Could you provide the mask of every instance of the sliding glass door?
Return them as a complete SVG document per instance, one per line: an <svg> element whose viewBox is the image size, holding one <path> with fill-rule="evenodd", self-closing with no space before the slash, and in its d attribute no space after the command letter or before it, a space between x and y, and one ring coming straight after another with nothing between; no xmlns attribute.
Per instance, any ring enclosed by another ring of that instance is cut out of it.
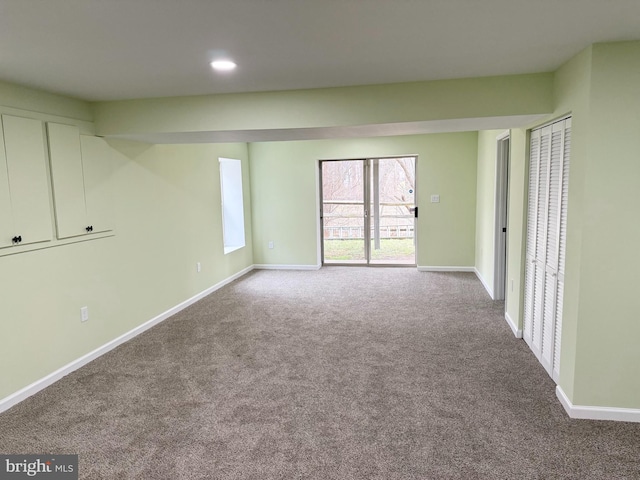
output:
<svg viewBox="0 0 640 480"><path fill-rule="evenodd" d="M366 244L364 240L366 231L365 219L367 215L365 197L365 171L366 165L363 160L346 160L342 161L321 161L322 197L323 253L323 263L348 263L367 264Z"/></svg>
<svg viewBox="0 0 640 480"><path fill-rule="evenodd" d="M415 156L351 160L320 161L322 245L323 264L415 265L415 218L417 213L415 207Z"/></svg>

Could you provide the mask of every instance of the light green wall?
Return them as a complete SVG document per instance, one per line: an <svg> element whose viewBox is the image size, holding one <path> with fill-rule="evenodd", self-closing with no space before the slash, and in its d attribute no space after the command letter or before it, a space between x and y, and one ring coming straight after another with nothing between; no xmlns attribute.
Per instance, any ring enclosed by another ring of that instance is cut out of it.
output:
<svg viewBox="0 0 640 480"><path fill-rule="evenodd" d="M526 159L528 149L526 132L521 129L510 130L509 187L508 204L507 269L507 289L505 297L505 311L518 330L522 330L522 308L524 296L524 273L523 268L525 259L526 213L527 186L528 172Z"/></svg>
<svg viewBox="0 0 640 480"><path fill-rule="evenodd" d="M476 238L475 255L475 267L487 286L493 290L494 279L495 235L494 225L495 221L495 186L496 172L497 138L504 130L479 131L478 138L477 174Z"/></svg>
<svg viewBox="0 0 640 480"><path fill-rule="evenodd" d="M93 121L93 111L91 105L87 102L57 95L42 91L30 89L19 85L4 82L0 81L0 106L9 107L47 114L55 115L85 121Z"/></svg>
<svg viewBox="0 0 640 480"><path fill-rule="evenodd" d="M449 119L534 114L545 114L552 111L552 74L540 74L491 77L381 85L289 91L165 98L104 102L94 104L97 131L99 135L129 134L153 132L187 132L348 126Z"/></svg>
<svg viewBox="0 0 640 480"><path fill-rule="evenodd" d="M0 257L0 290L2 294L0 305L0 362L0 398L4 398L185 300L253 264L252 250L248 148L245 144L153 146L129 142L110 142L114 148L112 181L116 222L116 236ZM222 241L218 155L243 160L247 247L224 256ZM86 323L80 323L80 309L88 305L90 318ZM202 265L202 273L195 272L198 260Z"/></svg>
<svg viewBox="0 0 640 480"><path fill-rule="evenodd" d="M318 265L318 222L317 159L348 159L410 154L417 154L419 158L417 170L417 191L419 208L417 261L419 266L474 266L476 190L477 133L458 133L360 139L253 143L249 147L252 176L251 180L254 226L254 254L256 264L295 265ZM440 194L441 203L430 203L430 194ZM268 241L274 241L275 249L267 249Z"/></svg>
<svg viewBox="0 0 640 480"><path fill-rule="evenodd" d="M637 342L640 337L640 256L637 249L640 244L640 226L638 210L640 205L640 42L593 45L592 50L588 138L583 180L580 265L579 277L580 281L574 387L574 403L586 405L613 405L621 407L640 408L640 376L637 371L640 360L640 349ZM570 181L574 182L573 166Z"/></svg>
<svg viewBox="0 0 640 480"><path fill-rule="evenodd" d="M316 212L317 180L314 159L306 149L310 146L305 142L273 142L249 144L251 171L251 185L253 229L253 243L254 259L256 264L299 265L313 266L318 264L316 231L317 217ZM268 249L267 245L269 241L274 241L274 249Z"/></svg>

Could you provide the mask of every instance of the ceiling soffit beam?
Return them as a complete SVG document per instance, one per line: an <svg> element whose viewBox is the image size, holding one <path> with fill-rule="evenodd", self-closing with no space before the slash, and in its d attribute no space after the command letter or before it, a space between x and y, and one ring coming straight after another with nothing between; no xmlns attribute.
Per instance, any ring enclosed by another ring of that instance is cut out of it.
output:
<svg viewBox="0 0 640 480"><path fill-rule="evenodd" d="M136 141L149 144L180 144L252 142L283 141L294 141L351 138L363 138L457 132L500 129L521 128L537 123L548 117L547 113L546 114L528 115L417 122L408 122L393 124L365 125L346 127L329 127L286 129L240 130L187 132L163 132L136 134L108 135L108 138L113 138Z"/></svg>
<svg viewBox="0 0 640 480"><path fill-rule="evenodd" d="M409 126L425 122L458 121L462 119L472 119L549 114L553 109L553 73L516 75L353 87L287 91L163 98L99 102L93 104L97 134L105 136L124 136L159 133L281 131L308 129L339 129L333 133L364 126L405 124Z"/></svg>

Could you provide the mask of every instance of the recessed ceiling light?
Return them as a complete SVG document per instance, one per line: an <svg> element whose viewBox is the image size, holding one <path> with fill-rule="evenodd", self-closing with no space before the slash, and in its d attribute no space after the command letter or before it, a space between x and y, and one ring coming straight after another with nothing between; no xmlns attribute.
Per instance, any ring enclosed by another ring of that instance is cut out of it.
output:
<svg viewBox="0 0 640 480"><path fill-rule="evenodd" d="M230 71L235 69L237 65L233 61L229 60L217 60L211 62L211 66L214 70L219 71Z"/></svg>

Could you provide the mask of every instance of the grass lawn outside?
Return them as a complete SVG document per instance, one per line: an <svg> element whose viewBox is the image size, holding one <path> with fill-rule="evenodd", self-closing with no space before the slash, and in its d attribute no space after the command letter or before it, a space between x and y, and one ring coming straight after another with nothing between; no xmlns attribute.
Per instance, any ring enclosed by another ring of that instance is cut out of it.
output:
<svg viewBox="0 0 640 480"><path fill-rule="evenodd" d="M371 261L386 261L390 263L405 263L409 261L413 263L415 258L415 251L414 240L411 238L404 238L400 239L381 239L381 248L377 250L373 248L373 242L372 240ZM361 239L324 239L324 255L325 261L330 261L335 262L344 261L365 260L364 253L364 241Z"/></svg>

